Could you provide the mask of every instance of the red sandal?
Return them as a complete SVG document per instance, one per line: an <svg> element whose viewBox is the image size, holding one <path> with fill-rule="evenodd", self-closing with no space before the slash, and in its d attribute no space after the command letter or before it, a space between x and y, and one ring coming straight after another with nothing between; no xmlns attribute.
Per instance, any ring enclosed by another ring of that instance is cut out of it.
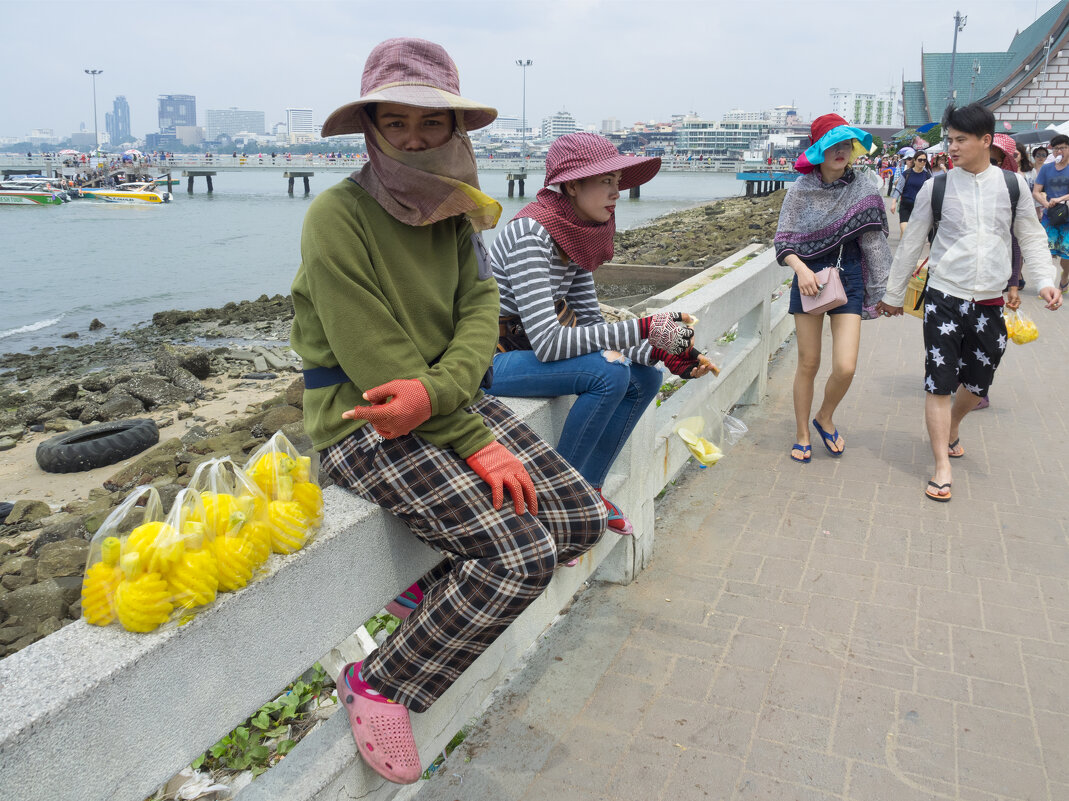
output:
<svg viewBox="0 0 1069 801"><path fill-rule="evenodd" d="M354 738L361 756L373 770L388 781L399 784L412 784L420 779L422 770L407 708L401 704L390 701L370 688L360 677L361 661L347 664L342 670L336 684L339 699L347 711Z"/></svg>
<svg viewBox="0 0 1069 801"><path fill-rule="evenodd" d="M388 613L400 619L405 619L414 611L416 607L423 599L423 593L417 583L413 584L388 603L384 607Z"/></svg>

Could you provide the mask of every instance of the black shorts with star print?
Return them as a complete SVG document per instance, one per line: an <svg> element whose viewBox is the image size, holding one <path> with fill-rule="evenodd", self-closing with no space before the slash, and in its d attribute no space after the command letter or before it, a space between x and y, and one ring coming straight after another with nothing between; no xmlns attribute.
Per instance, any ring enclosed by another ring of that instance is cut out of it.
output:
<svg viewBox="0 0 1069 801"><path fill-rule="evenodd" d="M926 352L925 367L925 392L937 395L947 395L955 391L959 385L979 397L986 397L1007 343L1007 337L1002 306L982 305L945 294L929 287L925 292L923 326L923 333Z"/></svg>

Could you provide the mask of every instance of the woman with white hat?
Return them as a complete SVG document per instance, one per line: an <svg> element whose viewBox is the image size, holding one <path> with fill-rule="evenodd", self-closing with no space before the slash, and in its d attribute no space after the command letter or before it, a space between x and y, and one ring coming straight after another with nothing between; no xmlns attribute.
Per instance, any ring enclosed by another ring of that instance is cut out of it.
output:
<svg viewBox="0 0 1069 801"><path fill-rule="evenodd" d="M617 455L662 383L661 371L653 365L660 359L676 374L692 379L708 373L714 365L690 345L694 330L684 324L692 319L682 313L665 313L607 324L601 314L592 273L614 255L615 205L621 192L650 180L660 168L660 159L622 156L606 138L587 132L558 137L547 152L545 187L503 230L491 248L491 259L501 296L501 330L491 392L497 395L527 397L578 396L566 420L557 449L599 493ZM620 534L633 534L633 526L617 506L605 498L610 528Z"/></svg>
<svg viewBox="0 0 1069 801"><path fill-rule="evenodd" d="M479 391L498 337L498 294L478 231L494 226L501 206L479 190L474 155L466 131L492 123L497 111L460 96L457 68L441 46L419 39L389 39L367 57L359 99L334 111L323 124L322 136L363 132L370 161L362 169L316 197L306 216L301 241L302 263L292 286L295 315L290 343L305 361L304 422L329 476L340 486L394 513L419 539L451 556L448 572L434 583L386 641L361 663L346 665L337 681L339 699L346 708L360 754L373 769L392 782L414 783L423 772L410 726L409 710L424 712L547 586L559 559L573 559L593 547L606 528L606 514L599 498L575 470L500 402Z"/></svg>

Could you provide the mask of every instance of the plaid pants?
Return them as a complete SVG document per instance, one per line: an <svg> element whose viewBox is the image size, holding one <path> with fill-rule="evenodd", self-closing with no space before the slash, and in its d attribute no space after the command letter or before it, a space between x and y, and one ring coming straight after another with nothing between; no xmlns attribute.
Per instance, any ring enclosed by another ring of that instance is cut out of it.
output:
<svg viewBox="0 0 1069 801"><path fill-rule="evenodd" d="M424 712L548 585L558 562L573 559L593 547L606 529L606 508L591 487L562 457L495 398L486 395L467 410L482 415L500 443L521 460L533 480L538 499L538 515L516 515L508 491L500 511L492 508L490 487L455 453L412 435L380 442L370 424L324 451L322 466L337 484L397 515L419 539L452 557L452 570L429 588L419 606L363 664L363 678L377 691L417 712Z"/></svg>

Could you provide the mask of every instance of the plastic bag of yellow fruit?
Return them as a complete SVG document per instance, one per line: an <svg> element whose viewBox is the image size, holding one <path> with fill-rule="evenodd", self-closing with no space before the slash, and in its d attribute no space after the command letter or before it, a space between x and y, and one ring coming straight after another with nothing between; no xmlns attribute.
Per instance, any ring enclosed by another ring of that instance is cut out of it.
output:
<svg viewBox="0 0 1069 801"><path fill-rule="evenodd" d="M90 625L105 626L116 622L128 631L151 632L170 622L179 621L192 610L208 605L215 599L218 572L203 522L204 512L199 496L186 490L180 491L170 512L165 517L159 496L154 487L139 487L103 522L91 545L89 561L82 588L83 616Z"/></svg>
<svg viewBox="0 0 1069 801"><path fill-rule="evenodd" d="M149 486L143 486L135 489L103 522L91 541L81 593L82 615L89 625L107 626L117 621L116 593L125 575L121 565L127 540L135 536L135 542L143 542L149 539L155 540L156 535L163 531L164 521L163 507L157 490Z"/></svg>
<svg viewBox="0 0 1069 801"><path fill-rule="evenodd" d="M318 465L309 457L300 455L284 435L279 431L269 441L252 453L244 471L268 498L268 518L278 532L271 548L279 553L290 553L304 546L322 523L323 515L322 493L318 483Z"/></svg>
<svg viewBox="0 0 1069 801"><path fill-rule="evenodd" d="M198 520L203 524L218 567L218 592L237 591L266 572L266 565L276 533L269 520L267 498L236 464L228 458L208 460L197 467L187 488L197 495L201 505Z"/></svg>
<svg viewBox="0 0 1069 801"><path fill-rule="evenodd" d="M1038 331L1035 322L1017 310L1004 312L1004 318L1008 336L1015 344L1025 344L1038 339Z"/></svg>

